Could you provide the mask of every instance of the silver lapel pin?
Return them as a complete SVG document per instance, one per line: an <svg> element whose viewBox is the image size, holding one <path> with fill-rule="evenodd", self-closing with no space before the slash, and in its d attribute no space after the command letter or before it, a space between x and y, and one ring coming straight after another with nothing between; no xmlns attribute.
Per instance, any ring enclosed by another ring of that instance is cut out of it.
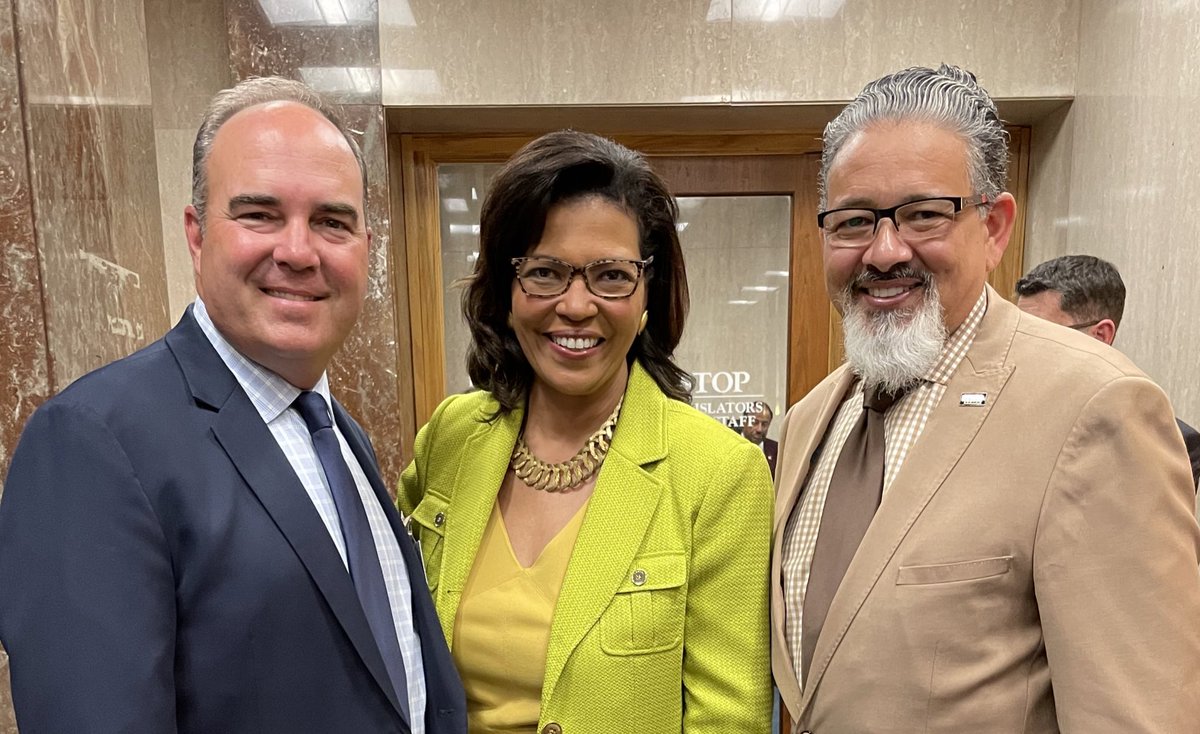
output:
<svg viewBox="0 0 1200 734"><path fill-rule="evenodd" d="M987 399L987 393L979 392L968 392L960 394L960 406L975 407L985 407Z"/></svg>

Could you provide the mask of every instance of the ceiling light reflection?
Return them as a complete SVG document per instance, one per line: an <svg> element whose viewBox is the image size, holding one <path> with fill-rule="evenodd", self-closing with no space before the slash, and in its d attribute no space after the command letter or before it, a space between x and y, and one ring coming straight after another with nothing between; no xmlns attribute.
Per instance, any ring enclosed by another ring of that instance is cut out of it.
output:
<svg viewBox="0 0 1200 734"><path fill-rule="evenodd" d="M767 23L783 20L806 19L824 19L836 17L845 4L845 0L711 0L706 19L710 22L728 21L732 18L738 21L755 21Z"/></svg>
<svg viewBox="0 0 1200 734"><path fill-rule="evenodd" d="M378 93L378 77L375 69L366 67L301 67L299 73L302 81L319 93L342 93L351 92L367 95Z"/></svg>
<svg viewBox="0 0 1200 734"><path fill-rule="evenodd" d="M303 26L324 26L360 25L375 22L377 15L377 7L372 0L258 0L259 6L270 24L274 26L298 25ZM407 0L399 1L407 7Z"/></svg>

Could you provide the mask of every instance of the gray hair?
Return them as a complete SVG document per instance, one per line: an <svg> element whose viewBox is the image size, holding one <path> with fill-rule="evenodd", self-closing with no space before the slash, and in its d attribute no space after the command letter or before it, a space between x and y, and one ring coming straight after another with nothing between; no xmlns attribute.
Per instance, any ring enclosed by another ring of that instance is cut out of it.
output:
<svg viewBox="0 0 1200 734"><path fill-rule="evenodd" d="M827 208L827 186L829 170L845 143L854 135L877 123L887 121L917 121L933 123L958 134L966 144L970 180L976 194L984 194L991 200L1006 190L1008 165L1008 135L991 98L978 83L974 74L958 67L943 64L936 70L923 67L912 67L883 77L867 84L859 94L825 129L823 139L824 145L819 183L821 210Z"/></svg>
<svg viewBox="0 0 1200 734"><path fill-rule="evenodd" d="M205 227L208 189L207 163L215 137L221 126L237 113L251 107L272 102L290 101L304 105L319 113L338 129L348 144L359 166L362 178L364 211L367 203L367 179L365 162L360 149L349 131L340 120L333 107L327 103L313 90L301 82L278 77L250 77L231 87L218 92L211 100L205 112L193 146L192 199L201 228Z"/></svg>

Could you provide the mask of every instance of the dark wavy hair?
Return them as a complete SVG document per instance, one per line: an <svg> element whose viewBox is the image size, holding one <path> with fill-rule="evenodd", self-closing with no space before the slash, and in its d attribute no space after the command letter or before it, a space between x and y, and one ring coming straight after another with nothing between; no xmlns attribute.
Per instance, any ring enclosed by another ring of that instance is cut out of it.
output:
<svg viewBox="0 0 1200 734"><path fill-rule="evenodd" d="M542 136L518 150L495 177L482 207L479 256L462 296L462 309L473 338L467 354L467 372L475 385L491 393L500 404L499 415L520 406L533 380L533 371L508 323L515 273L510 259L525 255L540 242L549 211L559 204L595 197L613 202L637 221L640 257L655 259L645 275L648 318L646 328L635 339L626 358L631 363L638 359L666 396L688 403L692 385L690 375L673 362L673 353L680 340L689 306L686 272L676 226L679 211L666 186L641 155L607 138L565 129Z"/></svg>

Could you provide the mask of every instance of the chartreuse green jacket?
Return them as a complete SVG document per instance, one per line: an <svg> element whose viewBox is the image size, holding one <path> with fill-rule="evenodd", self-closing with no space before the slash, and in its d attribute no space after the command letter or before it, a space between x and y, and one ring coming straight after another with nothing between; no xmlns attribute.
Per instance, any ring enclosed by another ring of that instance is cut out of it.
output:
<svg viewBox="0 0 1200 734"><path fill-rule="evenodd" d="M763 452L720 423L684 403L667 398L639 364L634 363L611 447L599 475L566 573L554 615L544 677L538 730L574 734L670 733L699 734L768 734L771 720L768 584L773 489ZM403 474L397 500L422 548L428 581L446 638L451 646L459 601L522 423L521 409L488 421L498 404L487 392L448 397L417 436L414 459Z"/></svg>

